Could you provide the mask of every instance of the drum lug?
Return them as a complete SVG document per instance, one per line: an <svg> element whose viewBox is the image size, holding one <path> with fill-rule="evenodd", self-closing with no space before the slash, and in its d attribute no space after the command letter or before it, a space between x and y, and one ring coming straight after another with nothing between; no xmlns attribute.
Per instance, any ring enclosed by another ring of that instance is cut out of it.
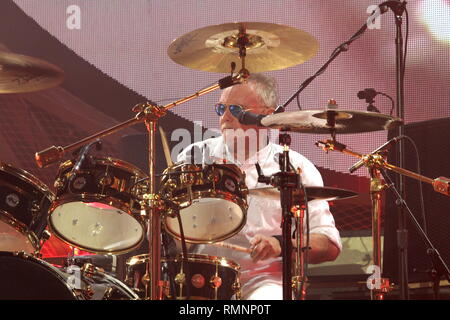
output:
<svg viewBox="0 0 450 320"><path fill-rule="evenodd" d="M94 291L91 286L92 285L87 285L86 288L82 289L74 289L74 291L77 296L81 296L85 298L83 299L86 299L91 300L94 295Z"/></svg>
<svg viewBox="0 0 450 320"><path fill-rule="evenodd" d="M41 210L41 208L37 201L33 201L31 205L30 211L32 218L32 223L30 224L34 224L36 220L39 216L39 214Z"/></svg>
<svg viewBox="0 0 450 320"><path fill-rule="evenodd" d="M50 239L51 235L50 231L46 230L44 230L42 234L42 239L45 241Z"/></svg>
<svg viewBox="0 0 450 320"><path fill-rule="evenodd" d="M93 264L89 263L85 263L81 269L82 272L84 276L89 277L87 278L92 278L96 272L96 268Z"/></svg>
<svg viewBox="0 0 450 320"><path fill-rule="evenodd" d="M222 284L222 278L218 276L212 276L210 280L210 284L213 289L215 289L219 288Z"/></svg>
<svg viewBox="0 0 450 320"><path fill-rule="evenodd" d="M59 178L55 180L54 184L54 188L59 191L60 190L64 187L64 181L60 178Z"/></svg>
<svg viewBox="0 0 450 320"><path fill-rule="evenodd" d="M106 173L100 177L98 181L98 184L100 187L104 187L112 185L114 178L109 174Z"/></svg>
<svg viewBox="0 0 450 320"><path fill-rule="evenodd" d="M167 181L167 185L166 188L167 188L169 192L171 192L177 188L177 185L175 180L171 178Z"/></svg>
<svg viewBox="0 0 450 320"><path fill-rule="evenodd" d="M194 184L195 180L194 175L190 173L183 173L180 177L180 179L181 183L186 185L190 185Z"/></svg>
<svg viewBox="0 0 450 320"><path fill-rule="evenodd" d="M143 287L147 287L150 282L150 275L147 273L143 275L141 279L141 283L145 286Z"/></svg>
<svg viewBox="0 0 450 320"><path fill-rule="evenodd" d="M233 283L232 288L233 291L235 295L236 300L240 300L241 298L241 286L239 281L237 281Z"/></svg>
<svg viewBox="0 0 450 320"><path fill-rule="evenodd" d="M186 276L185 273L179 273L175 276L175 280L174 278L176 284L180 285L185 284L186 280Z"/></svg>

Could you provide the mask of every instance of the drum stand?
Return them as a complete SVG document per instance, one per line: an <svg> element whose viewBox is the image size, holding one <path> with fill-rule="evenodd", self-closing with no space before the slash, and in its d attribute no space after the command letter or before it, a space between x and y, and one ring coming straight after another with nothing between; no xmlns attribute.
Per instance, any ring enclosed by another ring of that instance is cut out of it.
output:
<svg viewBox="0 0 450 320"><path fill-rule="evenodd" d="M326 151L338 151L361 159L350 169L351 173L363 165L369 168L370 178L370 190L372 205L372 227L373 249L373 262L376 269L374 276L369 277L367 284L371 292L371 300L383 300L385 296L391 289L389 279L382 278L381 247L381 218L382 212L381 193L387 188L392 188L394 191L403 208L408 212L408 217L416 228L425 244L428 248L427 252L431 259L433 270L437 274L433 280L439 279L444 275L450 282L450 270L426 234L400 194L392 183L388 185L382 182L381 175L385 181L391 181L384 170L387 169L408 177L431 184L437 192L450 196L450 179L443 177L436 178L434 180L404 169L395 166L386 162L381 153L388 143L381 147L371 154L363 155L347 149L345 145L338 142L333 138L332 140L320 141L315 144ZM434 283L436 287L436 281Z"/></svg>

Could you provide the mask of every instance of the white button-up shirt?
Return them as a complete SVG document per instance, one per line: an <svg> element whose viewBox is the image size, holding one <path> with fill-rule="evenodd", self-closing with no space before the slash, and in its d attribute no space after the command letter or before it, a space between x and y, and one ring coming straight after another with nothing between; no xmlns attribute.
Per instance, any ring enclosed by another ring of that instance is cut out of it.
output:
<svg viewBox="0 0 450 320"><path fill-rule="evenodd" d="M269 187L268 185L258 182L258 176L255 163L259 162L264 176L270 176L280 171L278 160L278 154L283 152L283 148L279 145L270 142L256 154L242 164L235 162L222 136L202 141L189 146L178 155L177 162L191 163L191 149L195 146L204 152L201 158L210 164L216 161L221 164L225 158L229 162L237 164L246 175L245 181L248 189ZM250 240L259 233L266 236L281 235L281 223L282 213L280 201L272 198L252 195L248 195L248 201L247 222L239 233L224 241L231 244L248 248L250 247ZM253 263L249 253L205 244L193 246L195 253L217 256L232 260L241 265L241 283L244 284L243 290L244 292L262 284L266 281L282 283L282 257L271 258ZM308 203L309 215L310 233L319 233L325 235L330 240L341 250L342 246L339 233L335 226L334 219L330 212L328 202L321 200L313 200ZM301 169L301 181L306 186L323 186L323 180L318 170L307 158L290 149L289 156L292 167Z"/></svg>

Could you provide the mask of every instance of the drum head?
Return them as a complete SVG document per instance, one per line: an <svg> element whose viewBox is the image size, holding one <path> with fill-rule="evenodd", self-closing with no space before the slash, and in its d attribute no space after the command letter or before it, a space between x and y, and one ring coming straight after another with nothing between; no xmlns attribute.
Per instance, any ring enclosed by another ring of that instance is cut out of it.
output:
<svg viewBox="0 0 450 320"><path fill-rule="evenodd" d="M85 202L77 201L63 204L55 208L50 217L50 227L60 239L80 248L84 250L96 253L118 253L130 251L138 246L142 241L144 237L144 230L141 224L131 216L124 212L116 208L103 203L95 202Z"/></svg>
<svg viewBox="0 0 450 320"><path fill-rule="evenodd" d="M76 300L76 296L72 290L66 282L66 278L54 267L44 261L31 257L25 258L16 256L11 253L0 252L0 300Z"/></svg>
<svg viewBox="0 0 450 320"><path fill-rule="evenodd" d="M233 202L224 199L216 198L203 198L195 200L188 208L180 210L180 214L184 233L187 242L196 243L203 243L221 241L230 237L237 233L243 226L245 222L245 216L240 206ZM167 230L176 237L181 239L179 224L177 218L172 218L168 217L165 222Z"/></svg>
<svg viewBox="0 0 450 320"><path fill-rule="evenodd" d="M28 253L32 253L36 250L33 245L28 236L27 237L15 227L11 224L7 223L0 219L0 251L24 251Z"/></svg>

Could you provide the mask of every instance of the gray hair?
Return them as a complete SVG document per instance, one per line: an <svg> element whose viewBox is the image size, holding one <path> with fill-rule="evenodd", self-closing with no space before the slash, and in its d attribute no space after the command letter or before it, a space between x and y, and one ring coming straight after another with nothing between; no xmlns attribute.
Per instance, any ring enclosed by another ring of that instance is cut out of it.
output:
<svg viewBox="0 0 450 320"><path fill-rule="evenodd" d="M265 75L261 73L251 74L247 81L248 85L252 87L252 88L261 99L264 103L266 107L276 108L279 100L278 87L276 79L272 77Z"/></svg>

